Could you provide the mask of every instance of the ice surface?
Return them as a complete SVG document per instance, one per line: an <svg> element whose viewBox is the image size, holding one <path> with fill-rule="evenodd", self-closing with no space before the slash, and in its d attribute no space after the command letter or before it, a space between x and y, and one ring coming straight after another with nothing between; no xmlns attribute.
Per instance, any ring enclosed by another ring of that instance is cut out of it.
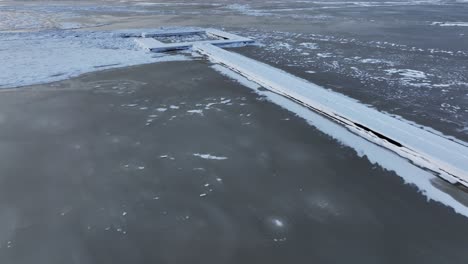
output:
<svg viewBox="0 0 468 264"><path fill-rule="evenodd" d="M304 78L316 78L304 72L308 70L317 71L319 80L326 87L367 103L378 109L394 114L403 115L407 119L413 119L426 126L431 126L467 142L468 131L462 129L468 126L468 113L465 106L467 82L466 65L468 54L461 45L468 34L461 34L466 28L426 26L433 22L423 21L419 26L442 34L452 32L454 38L452 42L458 42L454 47L427 42L425 46L422 40L418 43L407 44L404 37L398 38L391 37L385 41L379 40L380 33L376 32L373 38L354 38L331 34L301 33L282 31L269 31L253 28L246 32L240 32L263 44L261 48L242 51L247 56L284 69L288 68ZM424 73L427 78L409 78L398 73L390 74L385 70L399 70L409 69ZM300 43L318 43L318 50L307 50ZM278 42L291 44L293 52L277 46ZM317 53L332 53L332 57L317 57ZM449 104L454 107L437 107L444 103ZM459 17L458 21L466 21Z"/></svg>
<svg viewBox="0 0 468 264"><path fill-rule="evenodd" d="M144 51L137 48L132 40L123 38L114 32L77 32L49 31L47 32L23 33L0 33L0 56L2 63L0 74L0 88L8 88L62 80L88 72L112 68L157 62L179 60L188 60L188 57L181 55L152 56Z"/></svg>

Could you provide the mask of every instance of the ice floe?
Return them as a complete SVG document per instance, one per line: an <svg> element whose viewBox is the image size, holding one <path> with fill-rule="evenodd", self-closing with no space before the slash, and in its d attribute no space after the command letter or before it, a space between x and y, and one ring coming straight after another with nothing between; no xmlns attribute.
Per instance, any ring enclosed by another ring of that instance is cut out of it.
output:
<svg viewBox="0 0 468 264"><path fill-rule="evenodd" d="M318 49L318 45L315 43L306 42L304 43L300 43L299 45L305 48L310 49Z"/></svg>
<svg viewBox="0 0 468 264"><path fill-rule="evenodd" d="M193 156L198 157L203 159L216 160L225 160L229 158L222 156L217 156L209 154L198 153L194 153Z"/></svg>
<svg viewBox="0 0 468 264"><path fill-rule="evenodd" d="M333 57L333 54L331 53L317 53L316 55L318 56L316 57L325 58Z"/></svg>
<svg viewBox="0 0 468 264"><path fill-rule="evenodd" d="M187 110L187 113L194 114L198 114L203 115L203 110L199 109L195 109L191 110Z"/></svg>
<svg viewBox="0 0 468 264"><path fill-rule="evenodd" d="M431 85L430 81L426 78L428 78L427 74L421 71L414 70L410 69L395 69L391 68L393 69L388 69L384 71L389 75L393 75L397 74L399 77L400 82L405 85L416 86L416 87L429 86Z"/></svg>
<svg viewBox="0 0 468 264"><path fill-rule="evenodd" d="M434 22L430 24L434 26L449 27L468 27L468 22Z"/></svg>

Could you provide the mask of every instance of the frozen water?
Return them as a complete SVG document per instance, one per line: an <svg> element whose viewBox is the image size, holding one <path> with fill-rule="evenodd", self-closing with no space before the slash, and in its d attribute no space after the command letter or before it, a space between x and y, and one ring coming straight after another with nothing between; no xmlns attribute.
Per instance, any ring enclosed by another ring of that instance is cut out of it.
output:
<svg viewBox="0 0 468 264"><path fill-rule="evenodd" d="M0 33L0 57L4 66L0 72L0 88L8 88L62 80L88 72L105 69L149 63L190 59L183 55L168 55L154 57L136 47L132 40L123 38L112 32L75 32L54 31L48 32Z"/></svg>

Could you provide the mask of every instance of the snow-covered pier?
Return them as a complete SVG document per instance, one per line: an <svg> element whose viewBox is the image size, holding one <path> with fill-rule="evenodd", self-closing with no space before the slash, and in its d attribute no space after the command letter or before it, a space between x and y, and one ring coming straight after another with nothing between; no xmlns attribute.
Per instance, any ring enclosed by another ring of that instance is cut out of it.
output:
<svg viewBox="0 0 468 264"><path fill-rule="evenodd" d="M136 41L140 47L149 51L156 52L161 52L175 50L182 50L192 48L194 44L198 44L203 43L210 44L218 46L237 45L242 45L247 44L255 42L248 38L242 37L237 35L214 29L208 29L206 30L187 30L169 31L165 31L149 33L142 33L142 38L137 38ZM207 40L192 42L186 42L164 43L155 39L155 38L160 37L177 36L194 35L203 34L216 39L211 40Z"/></svg>
<svg viewBox="0 0 468 264"><path fill-rule="evenodd" d="M468 187L468 144L445 136L439 133L425 129L411 122L396 118L369 107L355 100L335 92L331 91L268 65L235 53L224 50L212 45L200 43L193 47L214 62L219 63L271 91L284 96L343 125L350 131L407 159L417 166L430 170L440 177L454 184L460 184Z"/></svg>
<svg viewBox="0 0 468 264"><path fill-rule="evenodd" d="M223 66L241 75L267 89L292 100L340 124L353 133L359 135L367 140L399 155L418 167L431 171L436 175L453 184L458 184L468 187L468 143L446 136L438 132L403 119L379 111L341 94L331 91L281 70L247 57L218 48L230 44L244 45L253 42L253 40L217 30L210 29L202 32L220 39L188 42L164 43L157 40L158 34L153 34L149 37L137 38L136 40L140 46L150 51L159 52L191 48L195 51L205 56L210 60ZM187 32L173 32L173 35L192 34L199 34L200 32Z"/></svg>

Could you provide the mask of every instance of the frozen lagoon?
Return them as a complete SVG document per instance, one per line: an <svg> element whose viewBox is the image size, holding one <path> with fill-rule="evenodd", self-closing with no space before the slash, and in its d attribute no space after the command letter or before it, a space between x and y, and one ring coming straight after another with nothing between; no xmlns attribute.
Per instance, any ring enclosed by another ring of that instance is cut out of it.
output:
<svg viewBox="0 0 468 264"><path fill-rule="evenodd" d="M170 263L206 262L211 263L269 263L354 260L362 263L389 262L416 262L435 263L449 259L451 263L464 263L467 238L463 231L468 219L438 202L430 201L393 172L389 172L319 131L302 119L270 102L275 99L261 90L257 92L219 74L204 60L159 63L93 73L65 81L5 91L0 96L2 119L0 161L1 238L0 261L7 263L62 263L76 259L81 263L144 263L155 261ZM468 195L434 177L429 183L435 188L451 195L464 207L468 202Z"/></svg>
<svg viewBox="0 0 468 264"><path fill-rule="evenodd" d="M354 151L336 142L344 143L337 127L329 126L332 138L311 127L321 125L320 121L306 118L306 122L264 100L282 100L258 89L255 93L211 71L204 61L192 61L139 67L87 75L73 80L3 92L2 111L4 202L1 258L7 263L59 263L73 259L80 262L108 262L115 256L120 261L146 262L157 260L168 262L190 262L207 258L213 262L246 262L313 261L406 262L463 263L465 218L440 204L426 199L445 199L445 203L462 213L466 208L466 193L426 174L420 175L409 170L398 171L413 177L403 179L418 186L407 185L394 173L385 171L364 151ZM209 3L110 3L106 6L89 3L72 6L62 3L46 6L29 3L11 9L6 1L1 11L29 14L49 11L37 34L49 33L61 35L88 34L91 45L104 44L84 27L79 34L67 29L85 26L112 29L161 25L212 25L215 21L261 41L265 46L237 51L274 65L384 110L401 115L464 139L463 124L464 117L463 72L465 53L463 49L464 27L442 26L431 21L463 21L463 5L425 2L413 5L409 2L383 4L343 3L333 8L319 8L327 3L289 3L287 8L279 3L251 3L226 6ZM159 61L127 46L129 56L105 56L106 63L95 62L99 54L119 55L109 44L82 53L73 60L85 62L83 72L123 66L134 58L141 58L136 64ZM419 42L418 38L402 38L393 31L397 26L381 14L399 15L410 26L403 35L426 28L451 41L446 43ZM451 17L425 18L420 14L408 20L401 16L400 10L441 10L441 5ZM63 80L78 64L72 64L48 76ZM43 67L23 63L14 74L30 74ZM20 37L15 44L27 41L29 47L44 47L42 40ZM24 22L16 31L35 31L38 24ZM55 58L65 58L60 40ZM363 82L382 82L376 86L355 84L357 78ZM383 24L385 37L372 35ZM161 207L151 207L150 201L167 201ZM372 11L363 19L356 16L360 10ZM199 90L201 86L210 90L197 95L189 87ZM362 25L372 29L364 33L358 31ZM179 97L192 102L187 109ZM168 168L162 161L178 164ZM32 54L25 49L16 55ZM44 69L52 69L57 64L51 63ZM199 245L188 250L187 243ZM84 42L72 47L88 47ZM30 202L32 196L42 206ZM14 57L7 65L16 66ZM158 101L173 97L172 102ZM215 119L212 112L223 115ZM24 196L24 189L33 195Z"/></svg>

